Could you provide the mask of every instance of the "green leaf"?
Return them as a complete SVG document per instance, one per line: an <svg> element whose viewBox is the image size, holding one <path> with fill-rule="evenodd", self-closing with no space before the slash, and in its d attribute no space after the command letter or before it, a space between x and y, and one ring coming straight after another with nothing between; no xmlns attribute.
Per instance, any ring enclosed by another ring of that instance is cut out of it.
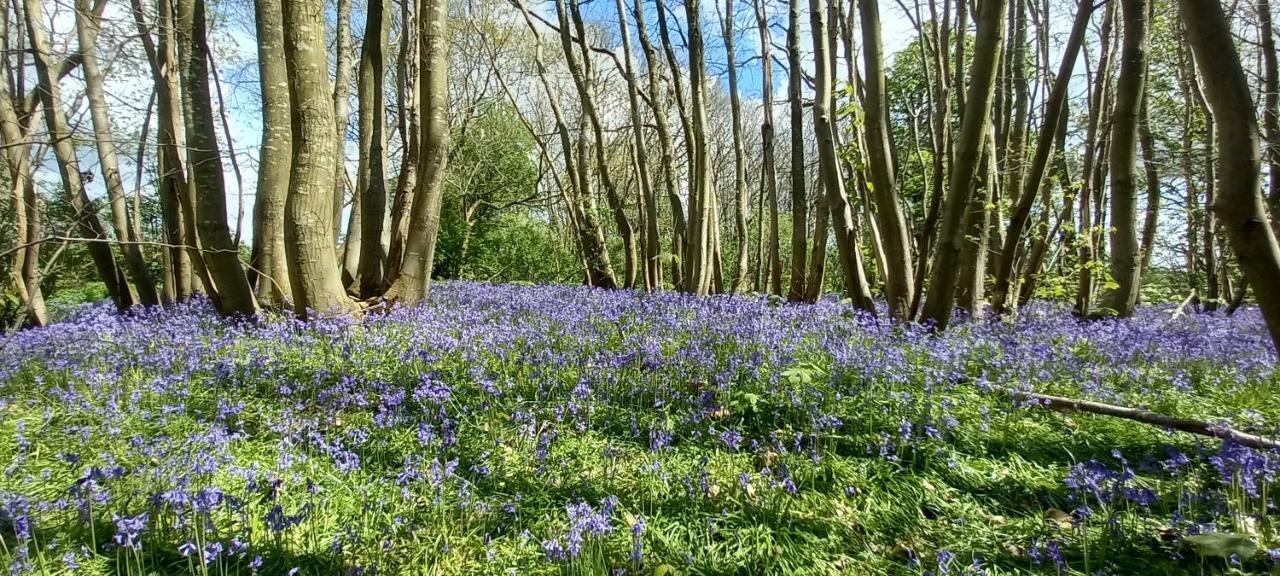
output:
<svg viewBox="0 0 1280 576"><path fill-rule="evenodd" d="M652 576L677 576L678 572L674 567L668 564L662 564L655 569Z"/></svg>
<svg viewBox="0 0 1280 576"><path fill-rule="evenodd" d="M1229 558L1234 555L1243 560L1253 557L1257 553L1258 547L1252 539L1244 535L1229 533L1209 533L1188 536L1183 539L1198 556L1205 557Z"/></svg>

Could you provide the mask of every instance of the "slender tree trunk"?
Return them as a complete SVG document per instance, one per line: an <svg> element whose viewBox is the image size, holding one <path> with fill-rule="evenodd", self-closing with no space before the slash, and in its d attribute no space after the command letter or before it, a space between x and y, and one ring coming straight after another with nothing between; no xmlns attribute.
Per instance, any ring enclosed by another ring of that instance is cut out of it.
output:
<svg viewBox="0 0 1280 576"><path fill-rule="evenodd" d="M1136 223L1137 201L1137 169L1136 156L1139 110L1142 106L1147 64L1148 24L1147 0L1121 0L1124 22L1123 48L1120 57L1120 68L1112 116L1109 148L1111 171L1109 268L1116 287L1107 293L1105 304L1108 313L1121 317L1132 316L1141 285L1140 275L1142 258Z"/></svg>
<svg viewBox="0 0 1280 576"><path fill-rule="evenodd" d="M264 304L287 305L293 298L286 255L284 227L286 202L289 192L292 144L289 82L284 50L283 7L280 0L259 0L255 5L260 81L263 104L263 130L259 158L257 192L253 222L255 263L259 275L255 288L258 300Z"/></svg>
<svg viewBox="0 0 1280 576"><path fill-rule="evenodd" d="M1144 93L1138 121L1139 139L1142 153L1146 187L1146 203L1143 230L1142 228L1140 251L1141 256L1139 278L1144 277L1149 268L1158 231L1161 196L1161 187L1154 140L1149 118L1149 97ZM1141 293L1139 289L1137 296L1140 302ZM1147 9L1152 10L1153 5L1149 5Z"/></svg>
<svg viewBox="0 0 1280 576"><path fill-rule="evenodd" d="M916 318L924 293L924 285L928 272L945 190L947 173L951 165L949 152L951 147L952 89L950 76L951 0L944 0L944 5L940 35L935 36L934 49L934 109L931 116L932 154L930 177L930 189L924 222L917 245L917 255L911 315ZM938 28L935 1L930 0L929 5L933 19L930 30L936 32Z"/></svg>
<svg viewBox="0 0 1280 576"><path fill-rule="evenodd" d="M1005 0L981 0L978 5L977 20L978 24L974 47L974 57L968 92L965 102L960 136L955 148L956 153L940 231L939 243L931 271L930 290L923 309L923 320L933 322L937 329L945 329L949 323L955 300L959 260L964 247L964 222L969 210L983 147L983 140L989 130L991 119L991 107L1004 32Z"/></svg>
<svg viewBox="0 0 1280 576"><path fill-rule="evenodd" d="M998 163L998 146L993 128L988 132L979 171L982 181L977 184L981 193L970 206L966 219L965 244L961 253L959 278L956 290L956 307L965 312L970 319L977 319L982 315L985 292L985 275L988 252L987 247L992 238L988 232L993 224L993 210L987 209L993 202L1000 183Z"/></svg>
<svg viewBox="0 0 1280 576"><path fill-rule="evenodd" d="M156 285L147 266L138 238L133 235L133 226L127 203L127 196L121 176L108 112L102 71L99 65L96 50L95 39L100 28L100 14L95 14L89 0L76 0L75 24L81 62L100 167L104 178L110 204L113 226L117 239L125 241L119 248L133 282L139 303L145 306L154 306L160 303Z"/></svg>
<svg viewBox="0 0 1280 576"><path fill-rule="evenodd" d="M386 147L387 143L384 88L385 68L385 46L389 43L390 7L386 0L369 0L359 71L358 89L359 95L360 181L355 192L361 199L361 246L353 288L361 298L372 298L381 293L384 283L384 267L386 256L382 242L386 212Z"/></svg>
<svg viewBox="0 0 1280 576"><path fill-rule="evenodd" d="M774 141L775 135L773 105L773 64L771 34L763 0L755 0L756 15L762 74L762 114L761 127L762 159L760 169L762 202L768 212L768 240L760 266L768 292L780 296L782 292L781 279L780 240L776 166ZM791 38L788 34L788 59L792 59ZM793 90L789 75L788 94L789 99ZM793 131L796 124L794 107L792 113ZM791 0L794 6L800 0Z"/></svg>
<svg viewBox="0 0 1280 576"><path fill-rule="evenodd" d="M383 285L388 285L398 278L404 253L404 245L408 235L408 217L418 177L418 160L420 153L419 67L418 54L418 22L414 0L402 0L400 42L397 72L397 84L399 107L403 119L400 126L403 145L400 169L391 209L391 234Z"/></svg>
<svg viewBox="0 0 1280 576"><path fill-rule="evenodd" d="M443 192L443 181L449 141L447 84L448 66L448 4L443 0L420 0L420 60L423 64L421 87L421 99L423 114L421 163L419 170L421 176L413 203L403 267L399 278L392 284L387 293L388 299L414 306L426 297L431 280Z"/></svg>
<svg viewBox="0 0 1280 576"><path fill-rule="evenodd" d="M1217 128L1214 116L1215 111L1209 106L1197 77L1200 66L1191 66L1189 86L1193 101L1203 110L1206 122L1205 137L1202 143L1204 170L1203 210L1200 221L1201 227L1199 231L1202 242L1201 262L1204 269L1205 290L1204 309L1211 312L1217 310L1221 299L1221 279L1218 266L1219 256L1217 215L1214 209L1215 203L1217 179L1217 154L1219 150Z"/></svg>
<svg viewBox="0 0 1280 576"><path fill-rule="evenodd" d="M165 240L170 245L166 250L166 265L165 290L175 302L187 300L194 293L193 267L203 273L203 262L198 251L198 239L193 232L193 224L187 216L190 190L184 158L185 140L176 48L176 27L171 4L167 2L158 2L157 40L153 40L141 0L131 0L131 11L150 64L157 97L157 158L158 192L161 206Z"/></svg>
<svg viewBox="0 0 1280 576"><path fill-rule="evenodd" d="M671 280L675 289L684 290L683 277L679 260L686 252L687 225L683 203L680 198L675 177L675 162L671 135L667 122L666 98L662 89L662 79L659 69L660 63L655 49L652 44L644 17L643 3L636 0L632 10L637 26L637 33L647 66L646 76L648 87L649 101L652 108L661 156L662 184L667 197L672 215L671 261L672 267Z"/></svg>
<svg viewBox="0 0 1280 576"><path fill-rule="evenodd" d="M870 179L874 198L875 214L885 253L885 265L882 271L890 316L896 321L905 321L910 319L914 288L912 276L914 269L907 227L898 195L892 155L893 143L888 124L887 99L878 0L864 0L859 3L863 36L863 50L865 65L865 93L863 101L866 113L865 124ZM982 0L986 2L1006 0Z"/></svg>
<svg viewBox="0 0 1280 576"><path fill-rule="evenodd" d="M332 216L333 235L335 242L342 238L342 215L345 202L345 193L347 185L346 148L349 118L352 49L350 24L352 7L351 0L336 0L335 49L335 73L332 88L332 102L334 117L333 128L336 132L337 139L334 154L334 170ZM348 236L354 235L358 238L361 230L357 227L347 231Z"/></svg>
<svg viewBox="0 0 1280 576"><path fill-rule="evenodd" d="M662 273L660 257L661 243L659 229L657 201L650 171L650 163L641 112L640 93L636 78L635 62L627 19L628 15L624 0L616 0L616 8L623 48L632 136L634 144L636 173L639 181L639 195L643 207L642 250L646 289L653 291L662 289Z"/></svg>
<svg viewBox="0 0 1280 576"><path fill-rule="evenodd" d="M289 190L285 207L285 245L294 304L299 314L342 312L352 309L341 283L333 235L332 209L335 172L332 165L337 142L329 89L327 57L324 41L323 1L319 0L282 0L285 53L291 109L291 133L293 146Z"/></svg>
<svg viewBox="0 0 1280 576"><path fill-rule="evenodd" d="M566 204L577 236L585 267L585 279L588 285L602 288L611 289L617 286L605 240L603 230L596 219L597 213L589 179L582 178L583 171L579 168L586 159L579 153L575 159L575 147L557 98L558 92L554 89L541 56L540 38L532 17L523 4L516 3L522 14L538 45L535 51L535 61L538 77L548 98L549 106L553 114L564 160L570 193L566 192Z"/></svg>
<svg viewBox="0 0 1280 576"><path fill-rule="evenodd" d="M1045 116L1037 136L1036 150L1027 171L1025 181L1019 177L1020 188L1011 188L1011 192L1018 192L1019 196L1012 212L1000 256L991 300L993 309L998 314L1005 311L1015 269L1017 252L1022 239L1022 234L1033 207L1036 195L1039 191L1049 162L1054 152L1055 137L1060 132L1059 126L1065 124L1068 94L1075 63L1086 34L1094 6L1090 0L1083 0L1078 6L1074 23L1063 52L1062 59L1045 107ZM1043 210L1051 209L1046 205Z"/></svg>
<svg viewBox="0 0 1280 576"><path fill-rule="evenodd" d="M84 189L77 157L71 139L72 133L66 117L55 72L51 45L44 31L44 10L41 0L24 0L27 33L35 56L34 63L39 84L37 88L44 111L45 119L65 191L81 235L89 239L109 240L107 235ZM90 242L87 248L110 297L120 311L132 307L136 302L123 273L116 263L110 244L103 242Z"/></svg>
<svg viewBox="0 0 1280 576"><path fill-rule="evenodd" d="M833 48L827 28L828 7L826 0L810 0L811 31L814 45L815 85L813 115L815 136L818 146L820 171L824 190L834 226L837 248L844 282L845 294L856 308L875 314L875 304L871 299L860 247L855 233L853 221L855 216L846 193L835 141L834 72ZM871 18L878 20L873 6ZM868 15L864 12L863 21L866 27ZM793 69L791 74L797 74L799 70ZM869 0L864 6L877 0Z"/></svg>
<svg viewBox="0 0 1280 576"><path fill-rule="evenodd" d="M826 192L821 177L815 184L815 203L813 209L814 216L813 237L808 264L808 274L805 284L804 302L814 303L821 297L825 276L828 236L830 225L830 211Z"/></svg>
<svg viewBox="0 0 1280 576"><path fill-rule="evenodd" d="M1087 128L1082 176L1084 183L1079 200L1079 227L1077 241L1079 248L1079 273L1074 311L1077 316L1083 317L1089 315L1093 306L1094 281L1093 272L1095 252L1094 227L1097 223L1090 211L1092 205L1102 194L1096 176L1101 173L1097 165L1101 162L1102 154L1099 150L1102 146L1099 136L1102 119L1108 106L1108 88L1110 68L1111 33L1116 10L1116 3L1108 3L1100 31L1100 45L1102 50L1089 101L1089 119Z"/></svg>
<svg viewBox="0 0 1280 576"><path fill-rule="evenodd" d="M1220 215L1247 282L1256 287L1280 287L1280 248L1268 219L1262 198L1260 176L1261 160L1259 151L1260 137L1247 79L1236 50L1230 25L1219 3L1206 0L1179 0L1180 11L1195 58L1204 77L1205 98L1213 110L1212 116L1220 137L1219 149L1230 153L1221 154L1222 167L1218 173L1220 194L1212 209ZM1280 350L1280 290L1258 289L1255 294L1276 348Z"/></svg>
<svg viewBox="0 0 1280 576"><path fill-rule="evenodd" d="M790 165L791 245L790 282L787 298L792 302L804 300L805 286L807 227L808 218L806 213L808 204L804 133L804 116L802 96L803 82L803 63L800 45L800 20L801 6L799 0L789 0L787 39L788 75L788 100L790 116ZM819 37L816 28L811 30L815 47L827 41L825 37ZM810 3L811 24L815 19L824 18L813 11L822 8ZM779 296L780 290L781 271L780 266L776 268L779 278ZM815 122L817 122L817 110L815 101Z"/></svg>
<svg viewBox="0 0 1280 576"><path fill-rule="evenodd" d="M1268 201L1274 226L1280 226L1280 63L1278 63L1270 0L1258 0L1257 9L1258 14L1260 47L1263 61L1265 94L1264 103L1265 148L1268 165Z"/></svg>
<svg viewBox="0 0 1280 576"><path fill-rule="evenodd" d="M687 266L686 288L700 295L711 292L715 246L713 229L715 204L712 152L707 130L706 62L700 22L700 0L685 0L685 11L687 24L690 96L690 123L692 139L689 143L692 153L692 162L690 170L690 232L692 237L690 255L690 261Z"/></svg>
<svg viewBox="0 0 1280 576"><path fill-rule="evenodd" d="M741 106L741 98L739 94L734 35L735 31L734 21L735 5L734 0L724 0L724 13L722 23L722 35L724 43L727 75L731 109L732 133L734 152L734 189L735 211L734 216L735 245L737 261L730 285L730 292L741 292L745 287L749 263L747 224L748 201L746 188L745 159ZM803 280L803 264L799 276ZM793 290L797 280L792 279Z"/></svg>
<svg viewBox="0 0 1280 576"><path fill-rule="evenodd" d="M605 192L617 228L623 244L624 262L623 286L629 288L634 287L639 270L636 265L637 247L633 226L625 214L625 205L613 179L608 160L608 144L592 90L595 80L594 68L586 42L585 24L576 0L570 0L567 7L564 0L557 0L561 44L568 67L579 96L583 114L588 123L595 142L594 147L599 178ZM587 158L583 155L579 168L585 171L589 165ZM579 42L575 49L572 30L576 30Z"/></svg>
<svg viewBox="0 0 1280 576"><path fill-rule="evenodd" d="M210 99L205 0L178 0L177 7L180 35L186 42L182 44L180 71L183 88L183 100L187 121L187 151L191 169L190 174L195 195L195 224L209 278L215 284L219 311L225 315L257 316L257 305L228 228L224 179Z"/></svg>

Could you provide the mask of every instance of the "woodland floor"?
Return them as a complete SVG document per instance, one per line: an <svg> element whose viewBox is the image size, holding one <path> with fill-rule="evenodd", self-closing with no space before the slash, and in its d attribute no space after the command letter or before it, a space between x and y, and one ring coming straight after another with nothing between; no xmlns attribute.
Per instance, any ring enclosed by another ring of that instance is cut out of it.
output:
<svg viewBox="0 0 1280 576"><path fill-rule="evenodd" d="M424 306L363 318L302 322L278 316L253 324L228 324L202 304L122 316L92 306L51 327L7 336L0 350L0 558L17 574L160 574L1097 574L1273 573L1280 556L1279 455L1108 417L1057 413L1012 402L1002 389L1032 390L1213 421L1271 436L1280 428L1276 358L1256 310L1174 317L1170 308L1145 307L1134 320L1080 323L1058 306L1032 305L1017 321L964 324L938 336L860 316L835 301L796 307L760 297L694 297L578 288L444 283Z"/></svg>

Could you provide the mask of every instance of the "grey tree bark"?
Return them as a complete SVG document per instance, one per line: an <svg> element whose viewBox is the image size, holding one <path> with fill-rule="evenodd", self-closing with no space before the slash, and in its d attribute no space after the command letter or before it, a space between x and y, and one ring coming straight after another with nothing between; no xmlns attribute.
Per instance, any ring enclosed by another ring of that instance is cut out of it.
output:
<svg viewBox="0 0 1280 576"><path fill-rule="evenodd" d="M210 98L206 21L207 7L204 0L178 0L180 72L186 121L187 149L191 181L189 185L194 193L195 225L208 278L215 285L208 291L217 293L217 307L223 315L256 316L258 308L231 236L227 221L224 177Z"/></svg>
<svg viewBox="0 0 1280 576"><path fill-rule="evenodd" d="M337 144L328 74L328 61L324 40L324 4L322 0L282 0L284 40L291 111L291 133L293 145L288 196L285 205L285 246L295 309L300 315L348 312L353 306L342 287L335 250L333 223L334 182L335 174L333 163Z"/></svg>
<svg viewBox="0 0 1280 576"><path fill-rule="evenodd" d="M1078 4L1074 23L1066 44L1063 49L1061 61L1045 106L1045 116L1038 133L1035 152L1024 179L1019 179L1020 189L1014 187L1010 192L1019 194L1008 223L1004 244L1001 250L991 300L992 310L998 314L1006 311L1006 306L1016 265L1017 253L1022 240L1022 236L1054 150L1055 141L1061 124L1065 124L1066 106L1073 70L1094 9L1094 3L1089 0L1084 0Z"/></svg>
<svg viewBox="0 0 1280 576"><path fill-rule="evenodd" d="M899 322L910 319L914 288L912 275L914 271L912 249L905 220L898 194L894 167L892 135L888 125L887 97L878 0L863 0L859 5L862 26L865 81L864 86L865 129L869 169L876 220L885 253L884 288L890 316Z"/></svg>
<svg viewBox="0 0 1280 576"><path fill-rule="evenodd" d="M959 259L964 248L964 222L969 210L985 138L991 123L991 107L1004 32L1005 0L979 0L977 14L977 31L974 46L974 55L968 94L965 100L960 136L955 146L956 154L941 225L939 243L931 271L930 289L922 311L924 321L933 323L937 329L945 329L950 321L955 301Z"/></svg>
<svg viewBox="0 0 1280 576"><path fill-rule="evenodd" d="M805 163L804 116L802 95L803 85L803 62L800 44L800 16L801 8L799 0L790 0L789 5L787 37L788 89L787 93L790 118L790 162L791 244L790 280L787 298L792 302L803 300L805 293L806 250L808 218L807 214L808 196L806 189L807 176ZM781 296L781 268L780 263L771 268L771 282L776 272L778 285L774 293ZM818 37L817 30L812 30L814 43L826 42L825 37ZM776 218L771 221L771 232L777 233ZM776 213L776 200L770 205ZM771 239L771 245L777 242L776 236ZM810 6L812 19L815 7ZM817 111L815 107L815 123Z"/></svg>
<svg viewBox="0 0 1280 576"><path fill-rule="evenodd" d="M282 0L259 0L255 5L260 84L263 104L263 130L259 158L257 192L254 214L253 263L259 274L254 290L260 303L286 306L293 298L285 246L285 206L289 191L292 149L290 92L285 53Z"/></svg>
<svg viewBox="0 0 1280 576"><path fill-rule="evenodd" d="M1214 0L1179 0L1179 8L1187 37L1204 80L1205 98L1213 110L1213 119L1220 137L1218 151L1230 151L1220 155L1221 168L1218 172L1219 194L1213 208L1221 217L1236 256L1248 282L1255 287L1280 287L1280 249L1266 213L1261 191L1260 166L1260 137L1247 78L1236 49L1230 25L1220 4ZM1275 345L1280 350L1280 290L1261 289L1254 292Z"/></svg>
<svg viewBox="0 0 1280 576"><path fill-rule="evenodd" d="M125 310L137 303L108 243L109 239L84 188L79 163L71 140L72 134L63 105L50 41L43 27L45 18L42 0L24 0L25 22L38 81L38 91L47 127L65 192L72 208L80 234L86 238L100 240L88 243L88 251L111 299L120 310Z"/></svg>
<svg viewBox="0 0 1280 576"><path fill-rule="evenodd" d="M413 203L404 260L400 275L387 291L387 299L410 305L417 304L425 298L429 289L434 258L443 192L443 181L449 142L447 83L448 5L445 0L420 0L419 7L420 22L419 59L423 64L420 91L423 114L421 163L419 167L420 178Z"/></svg>
<svg viewBox="0 0 1280 576"><path fill-rule="evenodd" d="M372 298L381 293L384 287L384 266L386 255L381 241L386 214L386 146L387 140L385 110L385 47L389 42L390 7L386 0L369 0L358 76L360 165L355 193L360 197L361 244L352 288L361 298Z"/></svg>
<svg viewBox="0 0 1280 576"><path fill-rule="evenodd" d="M98 62L96 40L101 23L101 12L95 12L90 0L76 0L75 27L98 159L108 194L114 231L117 239L124 241L120 246L120 251L137 295L139 303L145 306L159 305L160 301L155 282L145 260L139 238L133 234L135 227L132 220L141 216L129 212L127 194L121 177L107 104L102 70ZM106 2L96 2L99 11Z"/></svg>
<svg viewBox="0 0 1280 576"><path fill-rule="evenodd" d="M1111 169L1109 268L1116 287L1106 293L1104 300L1105 313L1123 317L1132 316L1141 284L1140 278L1142 257L1136 221L1137 205L1137 182L1138 174L1136 156L1139 110L1142 104L1146 76L1148 41L1148 17L1147 0L1121 0L1124 34L1114 106L1112 112L1109 150Z"/></svg>

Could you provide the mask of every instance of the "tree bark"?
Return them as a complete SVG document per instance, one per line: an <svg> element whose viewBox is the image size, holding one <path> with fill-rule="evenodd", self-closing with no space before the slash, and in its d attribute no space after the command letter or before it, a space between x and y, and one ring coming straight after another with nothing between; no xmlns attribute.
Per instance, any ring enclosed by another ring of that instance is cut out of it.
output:
<svg viewBox="0 0 1280 576"><path fill-rule="evenodd" d="M1161 203L1161 186L1156 156L1155 143L1149 119L1149 97L1144 93L1138 121L1139 138L1142 154L1146 188L1146 203L1144 221L1141 236L1140 252L1141 256L1139 277L1144 279L1150 264L1155 245L1159 222L1159 214ZM1141 293L1139 289L1137 298L1141 301ZM1148 10L1152 10L1154 5L1149 3Z"/></svg>
<svg viewBox="0 0 1280 576"><path fill-rule="evenodd" d="M383 283L389 285L398 277L403 259L404 247L408 234L408 218L418 177L418 160L420 153L420 110L419 93L420 71L418 57L418 20L413 0L401 0L401 14L400 49L397 65L397 91L401 116L400 128L403 145L400 169L391 209L391 234Z"/></svg>
<svg viewBox="0 0 1280 576"><path fill-rule="evenodd" d="M324 41L324 6L322 0L282 0L286 65L292 114L291 127L293 151L290 169L290 185L285 207L285 246L295 309L300 315L347 312L352 306L341 285L333 235L334 170L333 164L337 142L328 77L327 56Z"/></svg>
<svg viewBox="0 0 1280 576"><path fill-rule="evenodd" d="M362 298L373 298L382 292L384 283L384 267L386 256L382 242L386 212L386 145L387 141L385 111L385 46L389 43L390 9L387 0L369 0L358 78L359 112L360 165L356 194L360 196L361 226L361 242L357 268L353 284L354 291Z"/></svg>
<svg viewBox="0 0 1280 576"><path fill-rule="evenodd" d="M1001 252L991 299L993 311L998 314L1005 312L1013 276L1016 266L1016 258L1024 230L1054 151L1055 138L1059 132L1059 124L1065 124L1067 102L1073 70L1094 9L1094 3L1090 0L1082 0L1078 5L1075 20L1063 52L1062 59L1045 107L1045 116L1037 136L1036 149L1032 160L1027 169L1025 179L1020 179L1021 188L1011 188L1011 192L1020 193L1011 215Z"/></svg>
<svg viewBox="0 0 1280 576"><path fill-rule="evenodd" d="M800 45L800 16L801 8L799 0L790 0L789 5L787 37L788 83L788 100L790 116L790 168L791 242L790 284L787 297L792 302L803 300L805 293L806 247L808 218L806 213L808 204L804 133L804 117L802 96L803 82L803 63ZM813 28L812 37L815 47L827 41ZM780 263L770 270L776 271L778 278L778 288L775 294L781 295L781 272ZM810 3L811 22L819 16L813 12L821 8ZM776 217L771 223L771 232L776 232ZM815 99L814 121L817 122L817 112Z"/></svg>
<svg viewBox="0 0 1280 576"><path fill-rule="evenodd" d="M96 148L109 199L113 227L117 238L126 242L120 246L120 251L133 282L139 303L145 306L154 306L160 303L156 285L143 255L139 237L133 236L134 226L131 220L140 216L129 212L125 188L120 174L118 158L113 139L112 126L108 112L102 71L98 62L95 41L101 22L101 13L95 11L89 0L76 0L75 26ZM97 7L100 11L105 2L97 2Z"/></svg>
<svg viewBox="0 0 1280 576"><path fill-rule="evenodd" d="M939 242L931 270L930 290L923 309L923 320L934 324L937 329L945 329L950 321L955 301L959 259L964 248L964 222L969 210L985 138L991 123L991 107L1004 32L1005 0L979 0L977 18L978 25L974 46L974 56L968 94L965 100L960 136L955 146L956 154L942 220Z"/></svg>
<svg viewBox="0 0 1280 576"><path fill-rule="evenodd" d="M670 258L672 265L671 281L675 290L684 290L680 261L686 250L687 224L684 207L678 191L675 176L675 161L671 134L667 122L666 98L662 88L662 79L659 69L660 62L649 36L644 16L643 4L637 0L633 7L632 12L637 24L637 33L647 66L646 74L650 104L652 109L660 150L663 188L668 200L672 216L672 232Z"/></svg>
<svg viewBox="0 0 1280 576"><path fill-rule="evenodd" d="M898 194L894 168L892 135L888 125L887 97L878 0L862 0L859 4L861 16L865 70L864 96L866 144L875 215L885 252L884 287L890 317L897 321L906 321L910 319L914 288L911 246L906 224ZM982 0L986 2L1006 0Z"/></svg>
<svg viewBox="0 0 1280 576"><path fill-rule="evenodd" d="M72 132L67 120L54 67L54 59L50 42L43 28L45 18L42 0L24 0L25 22L34 57L34 62L39 86L37 88L64 189L74 213L76 224L82 236L100 241L89 242L87 248L110 297L120 311L133 307L136 302L122 271L118 266L109 243L103 242L109 239L84 189L78 160L71 140Z"/></svg>
<svg viewBox="0 0 1280 576"><path fill-rule="evenodd" d="M1179 6L1187 37L1204 80L1204 95L1213 112L1213 120L1220 138L1218 148L1222 165L1218 173L1218 196L1212 208L1221 218L1248 284L1257 287L1280 287L1280 249L1266 213L1261 191L1260 168L1260 137L1247 78L1236 49L1230 25L1220 4L1213 0L1179 0ZM1254 292L1276 348L1280 350L1280 290L1260 289Z"/></svg>
<svg viewBox="0 0 1280 576"><path fill-rule="evenodd" d="M746 167L741 107L741 99L739 91L734 37L736 33L734 23L735 0L724 0L724 13L722 23L722 35L724 44L729 94L730 98L733 146L734 150L734 196L735 206L734 219L735 245L737 262L730 284L730 292L741 292L745 287L749 264L748 255L747 212ZM803 279L803 264L800 270L800 278ZM797 280L792 280L793 291ZM793 262L793 274L795 269Z"/></svg>
<svg viewBox="0 0 1280 576"><path fill-rule="evenodd" d="M289 192L292 153L291 112L288 73L285 58L282 0L259 0L255 5L260 81L263 105L263 130L259 158L257 192L254 215L254 264L259 272L255 290L259 303L287 306L293 298L286 255L284 227L286 202Z"/></svg>
<svg viewBox="0 0 1280 576"><path fill-rule="evenodd" d="M1111 48L1111 33L1116 12L1115 3L1108 3L1100 31L1101 53L1089 100L1089 116L1082 173L1083 184L1078 202L1079 226L1077 239L1079 254L1079 273L1074 313L1082 318L1092 311L1094 290L1093 261L1095 256L1094 227L1097 223L1091 216L1091 203L1102 195L1096 176L1102 172L1098 168L1101 156L1099 149L1102 145L1098 136L1103 117L1108 106L1108 90Z"/></svg>
<svg viewBox="0 0 1280 576"><path fill-rule="evenodd" d="M1109 268L1116 287L1106 294L1104 313L1121 317L1132 317L1141 285L1140 275L1142 258L1136 222L1137 204L1137 167L1136 156L1139 110L1142 104L1146 76L1148 40L1148 17L1147 0L1121 0L1124 24L1123 42L1114 106L1112 111L1109 149L1111 169Z"/></svg>
<svg viewBox="0 0 1280 576"><path fill-rule="evenodd" d="M448 4L443 0L419 0L420 26L420 60L423 64L421 87L421 102L423 110L422 149L419 186L415 193L403 265L400 276L387 291L387 299L413 306L425 299L430 286L443 192L443 181L449 143L447 83L448 67Z"/></svg>
<svg viewBox="0 0 1280 576"><path fill-rule="evenodd" d="M1260 48L1263 60L1265 97L1263 110L1264 116L1266 156L1268 164L1268 198L1273 226L1280 226L1280 63L1277 58L1277 52L1270 0L1258 0L1257 9L1259 24L1259 32Z"/></svg>
<svg viewBox="0 0 1280 576"><path fill-rule="evenodd" d="M833 48L827 28L827 0L810 0L811 32L814 44L815 86L813 114L815 136L818 146L820 171L824 190L835 230L836 243L844 282L845 294L856 308L875 314L875 305L870 296L860 247L854 229L854 214L845 191L843 176L835 142L834 71ZM871 18L875 19L878 27L878 17L873 6ZM878 0L867 0L862 6L873 4ZM863 19L865 29L868 16L864 10ZM793 75L799 70L791 70Z"/></svg>
<svg viewBox="0 0 1280 576"><path fill-rule="evenodd" d="M227 220L224 178L210 99L205 0L177 0L179 35L185 42L180 43L180 70L187 124L187 150L190 167L191 186L195 195L195 225L209 279L214 283L219 311L225 315L256 316L258 308L230 234Z"/></svg>
<svg viewBox="0 0 1280 576"><path fill-rule="evenodd" d="M706 62L700 22L700 0L685 0L685 11L687 24L690 96L690 131L693 139L689 142L693 161L690 168L690 216L691 248L686 269L686 288L699 295L711 293L715 255L714 233L712 226L715 220L713 211L716 210L711 146L707 132Z"/></svg>
<svg viewBox="0 0 1280 576"><path fill-rule="evenodd" d="M336 243L342 236L342 214L345 203L345 194L347 181L346 150L349 117L351 73L351 35L350 24L352 7L351 0L336 0L335 49L335 73L332 88L332 102L334 118L333 128L336 132L336 147L334 151L334 168L332 215L333 236ZM353 234L358 237L361 232L359 228L347 230L349 236Z"/></svg>
<svg viewBox="0 0 1280 576"><path fill-rule="evenodd" d="M630 120L636 160L635 165L639 183L639 194L643 206L642 255L644 262L645 286L648 291L660 290L662 286L662 271L660 258L661 244L659 229L657 200L650 172L650 163L641 112L640 93L636 78L635 62L627 19L628 13L625 7L625 0L616 0L616 8L622 41L625 67L624 72L627 85ZM731 84L736 77L731 74Z"/></svg>

